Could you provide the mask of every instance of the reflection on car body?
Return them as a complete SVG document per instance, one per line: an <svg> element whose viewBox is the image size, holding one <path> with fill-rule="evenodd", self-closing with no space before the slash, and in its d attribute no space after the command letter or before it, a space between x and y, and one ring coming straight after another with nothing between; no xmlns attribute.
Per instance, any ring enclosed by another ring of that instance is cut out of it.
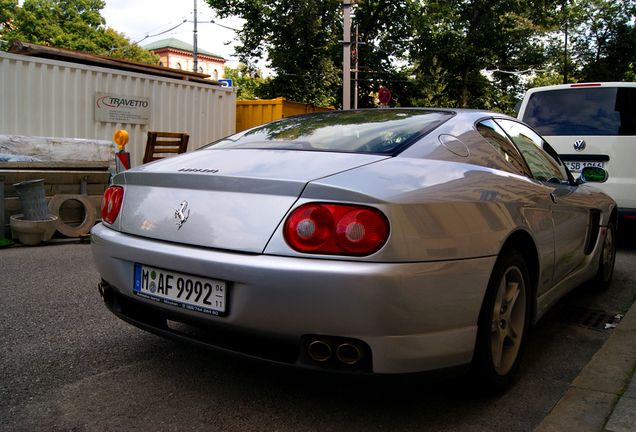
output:
<svg viewBox="0 0 636 432"><path fill-rule="evenodd" d="M575 180L549 145L529 127L510 117L486 111L439 109L392 109L345 111L290 117L245 131L193 152L141 166L116 176L104 197L103 222L92 230L92 250L102 281L98 286L108 308L125 321L165 337L192 342L220 350L312 369L388 375L422 373L436 379L470 370L489 387L503 388L509 385L519 365L528 328L567 292L589 279L601 289L610 285L615 255L616 203L581 179ZM608 177L602 168L585 168L584 176L602 182ZM222 309L209 303L218 287ZM186 201L188 217L175 219ZM198 331L184 331L183 323Z"/></svg>

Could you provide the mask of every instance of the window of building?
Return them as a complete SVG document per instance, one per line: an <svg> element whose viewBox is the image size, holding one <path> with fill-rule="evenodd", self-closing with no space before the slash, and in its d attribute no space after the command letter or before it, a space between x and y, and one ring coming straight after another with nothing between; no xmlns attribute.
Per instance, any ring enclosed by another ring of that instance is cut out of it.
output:
<svg viewBox="0 0 636 432"><path fill-rule="evenodd" d="M218 80L219 76L218 72L219 71L215 70L213 72L213 78L214 80Z"/></svg>
<svg viewBox="0 0 636 432"><path fill-rule="evenodd" d="M180 63L177 63L176 65L176 69L182 69L182 67Z"/></svg>

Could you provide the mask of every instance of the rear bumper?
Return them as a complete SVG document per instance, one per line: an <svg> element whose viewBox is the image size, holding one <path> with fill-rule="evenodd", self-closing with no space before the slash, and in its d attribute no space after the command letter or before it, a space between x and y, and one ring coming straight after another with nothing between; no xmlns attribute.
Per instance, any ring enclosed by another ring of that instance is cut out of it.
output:
<svg viewBox="0 0 636 432"><path fill-rule="evenodd" d="M249 356L312 368L329 367L306 357L305 348L311 338L325 338L336 343L341 340L359 342L368 348L369 371L382 374L407 373L458 368L469 364L472 358L477 330L477 319L495 257L445 262L415 263L377 263L284 257L235 253L161 242L119 233L99 224L92 231L92 249L98 271L112 289L112 297L106 303L111 311L129 323L162 336ZM134 296L132 291L134 263L139 263L226 281L229 291L227 317L211 316L172 307ZM166 325L166 319L188 323L211 331L200 335ZM268 357L261 346L280 347L279 356Z"/></svg>

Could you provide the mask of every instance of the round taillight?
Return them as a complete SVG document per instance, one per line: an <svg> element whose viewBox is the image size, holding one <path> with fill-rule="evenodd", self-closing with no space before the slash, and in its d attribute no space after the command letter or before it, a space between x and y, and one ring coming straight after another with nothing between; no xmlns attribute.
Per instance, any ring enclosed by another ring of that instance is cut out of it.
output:
<svg viewBox="0 0 636 432"><path fill-rule="evenodd" d="M389 226L387 218L378 210L370 207L346 205L317 203L310 203L302 206L293 211L287 219L284 228L284 233L287 243L296 251L307 253L333 254L362 256L372 254L381 248L389 237Z"/></svg>
<svg viewBox="0 0 636 432"><path fill-rule="evenodd" d="M383 244L387 237L387 227L385 223L385 219L376 212L366 208L352 210L348 212L340 218L336 226L335 239L338 246L346 252L353 254L366 254L370 251L376 251Z"/></svg>
<svg viewBox="0 0 636 432"><path fill-rule="evenodd" d="M287 221L285 233L288 242L294 248L300 250L314 250L324 245L330 238L332 234L334 221L332 215L327 208L319 204L301 207L292 213Z"/></svg>
<svg viewBox="0 0 636 432"><path fill-rule="evenodd" d="M123 197L123 188L119 187L109 187L105 192L102 201L101 212L102 220L110 224L112 224L116 219L120 211L122 203Z"/></svg>

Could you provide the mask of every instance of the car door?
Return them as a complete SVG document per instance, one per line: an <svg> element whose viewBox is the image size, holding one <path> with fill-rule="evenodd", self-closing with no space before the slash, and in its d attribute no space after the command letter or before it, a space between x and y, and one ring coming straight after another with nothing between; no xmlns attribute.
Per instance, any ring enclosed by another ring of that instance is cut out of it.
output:
<svg viewBox="0 0 636 432"><path fill-rule="evenodd" d="M595 206L595 202L591 194L587 189L576 185L553 149L541 137L528 127L515 121L504 119L495 120L509 136L525 160L532 173L532 177L543 185L549 195L551 203L550 209L553 223L554 235L554 270L551 282L553 286L581 265L585 257L586 251L586 245L591 217L591 212Z"/></svg>

